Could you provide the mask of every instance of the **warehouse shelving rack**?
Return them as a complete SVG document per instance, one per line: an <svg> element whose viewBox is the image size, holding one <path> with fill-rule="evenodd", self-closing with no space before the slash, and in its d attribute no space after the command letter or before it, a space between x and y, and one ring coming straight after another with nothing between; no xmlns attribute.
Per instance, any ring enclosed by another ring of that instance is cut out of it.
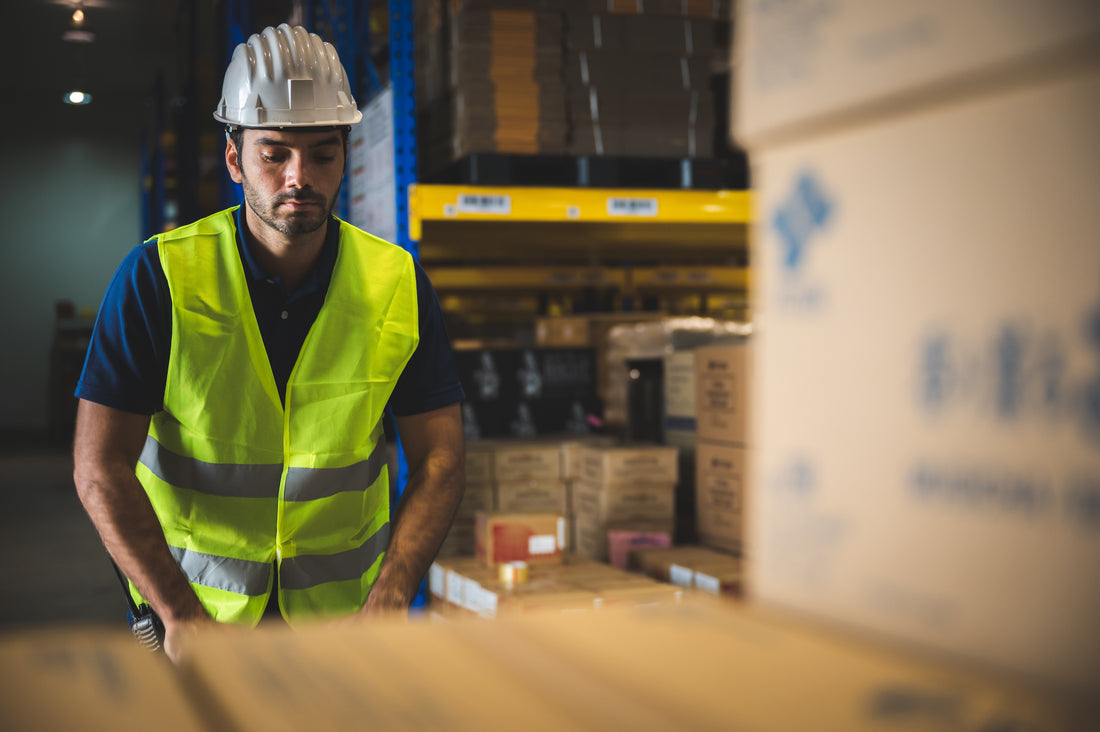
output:
<svg viewBox="0 0 1100 732"><path fill-rule="evenodd" d="M520 298L545 311L550 300L563 308L595 291L608 296L615 306L626 311L650 296L683 298L705 311L712 299L745 304L749 287L747 231L751 213L751 194L744 190L652 189L575 187L446 185L417 181L417 143L412 0L389 0L385 12L366 0L306 0L296 4L299 20L336 44L361 108L387 86L393 95L394 201L397 214L395 241L424 264L444 304L480 310L483 317L517 315L506 303ZM229 0L223 7L226 36L224 66L233 48L260 24L254 0ZM337 209L340 216L350 218L347 180ZM399 462L398 496L408 481L403 454ZM229 188L222 200L234 204L240 194Z"/></svg>
<svg viewBox="0 0 1100 732"><path fill-rule="evenodd" d="M694 302L706 303L710 294L745 302L750 281L746 261L748 223L751 216L751 195L748 191L561 187L439 185L419 183L409 189L409 235L419 243L420 256L437 290L444 296L478 293L542 293L550 296L595 289L610 292L615 303L629 303L648 296L696 296Z"/></svg>

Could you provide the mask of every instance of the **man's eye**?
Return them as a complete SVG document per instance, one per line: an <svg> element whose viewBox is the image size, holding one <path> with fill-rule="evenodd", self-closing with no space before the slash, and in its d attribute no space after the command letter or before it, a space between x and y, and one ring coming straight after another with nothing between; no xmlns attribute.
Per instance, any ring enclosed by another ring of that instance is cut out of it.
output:
<svg viewBox="0 0 1100 732"><path fill-rule="evenodd" d="M273 153L261 153L261 159L265 162L269 162L273 163L280 162L284 159L284 155Z"/></svg>
<svg viewBox="0 0 1100 732"><path fill-rule="evenodd" d="M319 164L329 164L335 161L336 157L333 155L326 155L322 156L316 156L315 159Z"/></svg>

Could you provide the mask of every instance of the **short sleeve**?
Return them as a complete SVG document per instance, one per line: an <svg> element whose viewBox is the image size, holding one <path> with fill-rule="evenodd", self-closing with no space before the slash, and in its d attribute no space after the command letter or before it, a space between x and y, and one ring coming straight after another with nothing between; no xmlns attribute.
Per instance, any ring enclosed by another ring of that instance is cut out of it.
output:
<svg viewBox="0 0 1100 732"><path fill-rule="evenodd" d="M127 412L150 415L162 409L171 343L171 301L167 283L160 262L155 240L151 240L132 250L118 268L102 301L91 338L82 373L75 392L77 397Z"/></svg>
<svg viewBox="0 0 1100 732"><path fill-rule="evenodd" d="M419 318L419 343L398 381L390 401L391 410L398 416L408 416L435 410L464 400L465 396L459 377L456 363L437 296L427 276L417 262L416 267Z"/></svg>

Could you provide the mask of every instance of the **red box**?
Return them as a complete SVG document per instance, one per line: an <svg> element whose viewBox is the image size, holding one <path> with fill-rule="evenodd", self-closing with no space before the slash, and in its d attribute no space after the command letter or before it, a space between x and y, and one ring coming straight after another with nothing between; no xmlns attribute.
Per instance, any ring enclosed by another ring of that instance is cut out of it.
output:
<svg viewBox="0 0 1100 732"><path fill-rule="evenodd" d="M524 561L530 564L561 564L565 541L565 517L557 514L510 514L477 512L476 552L487 564L494 565L510 561Z"/></svg>

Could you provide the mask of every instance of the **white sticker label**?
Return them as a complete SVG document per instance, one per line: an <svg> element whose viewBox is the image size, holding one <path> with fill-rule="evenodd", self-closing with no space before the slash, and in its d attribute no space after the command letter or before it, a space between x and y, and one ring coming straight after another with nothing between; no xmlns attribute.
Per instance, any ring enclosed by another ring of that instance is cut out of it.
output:
<svg viewBox="0 0 1100 732"><path fill-rule="evenodd" d="M460 194L458 200L458 212L463 213L509 215L511 211L511 199L509 195L487 194Z"/></svg>
<svg viewBox="0 0 1100 732"><path fill-rule="evenodd" d="M528 541L528 551L530 555L536 555L553 554L557 549L557 541L555 535L536 535L530 537Z"/></svg>
<svg viewBox="0 0 1100 732"><path fill-rule="evenodd" d="M497 594L478 585L467 585L467 608L483 617L492 618L496 616L497 604Z"/></svg>
<svg viewBox="0 0 1100 732"><path fill-rule="evenodd" d="M437 563L433 563L430 568L429 579L429 587L432 594L439 597L443 597L445 582L445 570Z"/></svg>
<svg viewBox="0 0 1100 732"><path fill-rule="evenodd" d="M700 573L695 573L695 587L705 592L716 595L720 593L720 583L719 578Z"/></svg>
<svg viewBox="0 0 1100 732"><path fill-rule="evenodd" d="M615 216L655 217L658 213L658 202L656 198L624 197L607 197L607 215Z"/></svg>
<svg viewBox="0 0 1100 732"><path fill-rule="evenodd" d="M669 574L671 583L678 586L690 588L692 585L692 581L694 572L690 569L676 564L671 564Z"/></svg>
<svg viewBox="0 0 1100 732"><path fill-rule="evenodd" d="M447 571L446 592L446 599L453 604L462 607L465 602L465 578L452 570Z"/></svg>

